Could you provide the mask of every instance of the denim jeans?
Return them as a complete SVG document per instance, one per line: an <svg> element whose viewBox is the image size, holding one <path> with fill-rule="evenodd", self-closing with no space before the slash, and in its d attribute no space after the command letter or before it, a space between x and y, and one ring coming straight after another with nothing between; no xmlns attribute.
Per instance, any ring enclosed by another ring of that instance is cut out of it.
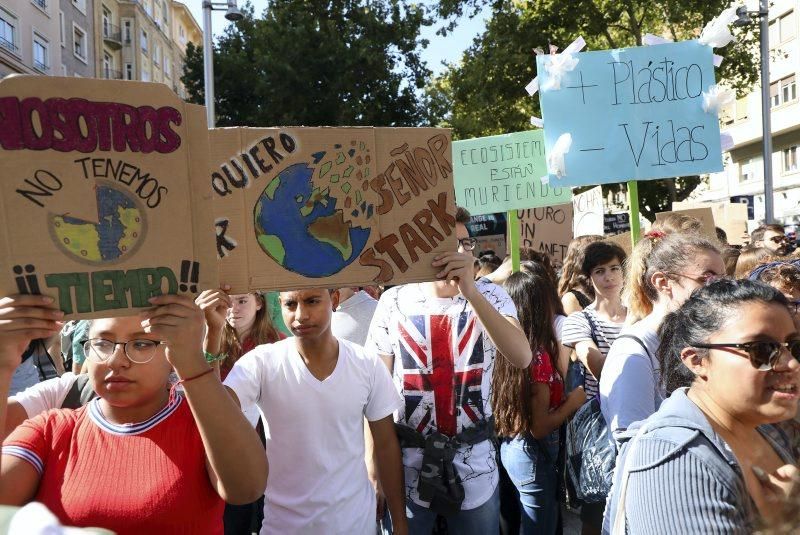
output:
<svg viewBox="0 0 800 535"><path fill-rule="evenodd" d="M557 489L558 481L555 463L558 453L559 433L558 429L543 439L536 440L529 436L501 440L500 455L502 463L519 493L520 504L522 515L522 534L550 535L555 533L558 522L559 507L557 500Z"/></svg>
<svg viewBox="0 0 800 535"><path fill-rule="evenodd" d="M499 491L497 487L489 500L475 509L463 510L458 513L445 517L448 525L448 534L453 535L497 535L499 531ZM435 524L437 513L408 499L406 506L408 525L410 535L430 535Z"/></svg>

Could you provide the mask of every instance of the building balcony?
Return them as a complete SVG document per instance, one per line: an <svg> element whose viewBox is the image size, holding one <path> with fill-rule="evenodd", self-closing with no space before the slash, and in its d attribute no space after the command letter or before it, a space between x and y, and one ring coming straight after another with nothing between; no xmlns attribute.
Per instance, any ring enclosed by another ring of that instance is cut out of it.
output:
<svg viewBox="0 0 800 535"><path fill-rule="evenodd" d="M109 23L103 23L102 27L103 39L105 44L110 48L114 50L118 50L122 48L122 35L119 27Z"/></svg>
<svg viewBox="0 0 800 535"><path fill-rule="evenodd" d="M110 69L102 69L103 78L106 79L119 80L123 79L122 72L118 70Z"/></svg>
<svg viewBox="0 0 800 535"><path fill-rule="evenodd" d="M7 50L11 52L16 55L20 54L17 46L12 42L8 40L3 37L0 37L0 48Z"/></svg>

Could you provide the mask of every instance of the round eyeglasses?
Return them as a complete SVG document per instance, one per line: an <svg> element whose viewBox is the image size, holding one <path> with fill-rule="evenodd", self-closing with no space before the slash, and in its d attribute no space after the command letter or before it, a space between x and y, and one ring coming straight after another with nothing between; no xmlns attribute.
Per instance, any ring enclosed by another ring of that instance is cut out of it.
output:
<svg viewBox="0 0 800 535"><path fill-rule="evenodd" d="M93 338L86 341L83 346L86 356L98 362L104 362L111 358L115 351L118 345L122 345L126 356L132 363L143 364L147 363L153 359L156 353L157 347L165 342L145 339L137 339L124 342L117 342L101 338Z"/></svg>
<svg viewBox="0 0 800 535"><path fill-rule="evenodd" d="M473 237L463 238L458 240L459 245L466 251L470 251L474 250L477 245L477 239Z"/></svg>

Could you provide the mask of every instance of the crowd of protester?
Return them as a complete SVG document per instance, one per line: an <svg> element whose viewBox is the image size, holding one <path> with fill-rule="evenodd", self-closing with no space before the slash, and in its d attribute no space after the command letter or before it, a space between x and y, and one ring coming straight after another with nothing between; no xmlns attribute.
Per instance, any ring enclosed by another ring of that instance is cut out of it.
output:
<svg viewBox="0 0 800 535"><path fill-rule="evenodd" d="M234 534L271 533L553 534L562 532L567 510L580 519L582 533L790 533L800 525L800 422L800 257L778 225L756 228L747 247L730 247L723 231L707 237L699 220L676 214L653 225L628 255L619 245L595 235L573 239L557 273L548 255L523 248L519 272L493 251L476 251L477 241L467 233L468 212L458 209L455 230L458 250L435 257L437 281L382 288L306 289L269 294L233 294L228 287L206 290L196 297L158 296L137 316L65 322L51 297L15 294L0 299L0 429L4 430L0 475L0 505L23 507L17 514L42 515L29 504L42 503L62 525L104 528L120 534L163 533ZM279 299L279 315L269 305Z"/></svg>

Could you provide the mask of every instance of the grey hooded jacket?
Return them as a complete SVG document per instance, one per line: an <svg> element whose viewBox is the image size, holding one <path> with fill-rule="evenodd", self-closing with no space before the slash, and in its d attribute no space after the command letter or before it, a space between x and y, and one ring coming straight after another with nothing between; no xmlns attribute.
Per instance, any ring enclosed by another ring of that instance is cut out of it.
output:
<svg viewBox="0 0 800 535"><path fill-rule="evenodd" d="M741 470L733 453L725 441L715 432L702 412L686 395L686 389L678 389L664 402L659 410L645 421L634 424L620 438L621 448L617 458L616 471L604 518L603 534L611 533L618 508L621 481L626 463L630 463L625 505L626 532L632 534L749 534L754 531L757 509L747 491ZM771 424L757 428L786 463L794 463L788 437ZM632 439L642 426L646 426L630 458Z"/></svg>

